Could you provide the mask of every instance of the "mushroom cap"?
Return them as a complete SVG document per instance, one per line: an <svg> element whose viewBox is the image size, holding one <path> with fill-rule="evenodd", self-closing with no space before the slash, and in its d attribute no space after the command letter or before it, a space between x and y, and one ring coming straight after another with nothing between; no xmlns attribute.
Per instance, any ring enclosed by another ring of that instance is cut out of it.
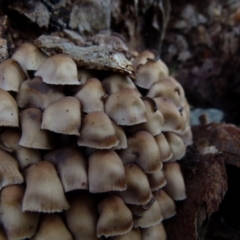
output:
<svg viewBox="0 0 240 240"><path fill-rule="evenodd" d="M22 108L27 108L34 107L38 108L43 109L47 108L50 104L64 97L64 95L61 90L58 86L49 85L43 82L41 78L40 77L36 77L31 80L27 80L23 82L20 86L20 88L17 97L17 102L19 107Z"/></svg>
<svg viewBox="0 0 240 240"><path fill-rule="evenodd" d="M127 138L125 133L122 127L118 125L113 121L111 121L113 126L114 127L117 138L119 140L119 144L117 146L113 147L113 150L126 149L127 147Z"/></svg>
<svg viewBox="0 0 240 240"><path fill-rule="evenodd" d="M160 188L164 187L167 183L163 173L161 169L160 169L155 172L150 174L147 174L148 179L151 190L154 191L158 190Z"/></svg>
<svg viewBox="0 0 240 240"><path fill-rule="evenodd" d="M182 140L179 136L174 133L170 132L169 132L164 133L164 134L169 145L172 153L173 155L171 159L169 160L172 161L179 160L184 156L186 151L186 147Z"/></svg>
<svg viewBox="0 0 240 240"><path fill-rule="evenodd" d="M185 103L185 96L184 91L182 87L175 79L171 77L166 77L168 78L163 78L152 85L147 94L148 97L154 98L159 97L170 98L178 108L181 107L183 107Z"/></svg>
<svg viewBox="0 0 240 240"><path fill-rule="evenodd" d="M188 146L192 144L193 142L193 138L191 128L192 127L188 126L185 131L185 132L178 134L177 134L182 140L186 147L187 146Z"/></svg>
<svg viewBox="0 0 240 240"><path fill-rule="evenodd" d="M21 138L21 131L16 129L6 129L0 136L0 138L4 146L12 150L13 150L13 155L18 161L20 170L21 169L23 169L41 160L41 155L39 150L38 149L34 149L23 147L19 145L19 142Z"/></svg>
<svg viewBox="0 0 240 240"><path fill-rule="evenodd" d="M118 195L122 198L125 203L130 204L141 205L146 204L149 202L151 195L151 191L148 180L146 175L142 170L141 168L134 164L128 164L124 166L125 168L125 176L127 187L126 191L119 192Z"/></svg>
<svg viewBox="0 0 240 240"><path fill-rule="evenodd" d="M82 107L83 111L87 113L95 111L104 111L104 105L102 97L105 95L105 92L100 81L99 80L95 78L90 78L75 95L76 98L80 100Z"/></svg>
<svg viewBox="0 0 240 240"><path fill-rule="evenodd" d="M98 193L112 191L125 191L127 187L125 179L125 170L122 162L117 153L112 150L98 150L93 153L88 159L89 163L88 173L89 183L89 191L93 193Z"/></svg>
<svg viewBox="0 0 240 240"><path fill-rule="evenodd" d="M159 224L148 228L145 228L141 229L142 239L143 240L167 240L167 234L164 227L162 223Z"/></svg>
<svg viewBox="0 0 240 240"><path fill-rule="evenodd" d="M112 237L111 240L141 240L141 233L140 228L132 228L131 231L125 234L118 236Z"/></svg>
<svg viewBox="0 0 240 240"><path fill-rule="evenodd" d="M6 91L13 91L18 92L19 87L21 83L25 80L27 76L26 75L21 68L17 62L13 59L8 59L0 63L0 88Z"/></svg>
<svg viewBox="0 0 240 240"><path fill-rule="evenodd" d="M117 124L122 125L131 125L138 124L144 122L146 122L146 110L145 106L143 102L136 91L132 89L123 89L107 97L105 104L105 111L108 116L114 120Z"/></svg>
<svg viewBox="0 0 240 240"><path fill-rule="evenodd" d="M24 43L20 45L20 46L14 53L12 57L14 59L19 62L22 67L27 70L37 70L43 62L47 59L47 55L45 54L41 51L34 45L30 43Z"/></svg>
<svg viewBox="0 0 240 240"><path fill-rule="evenodd" d="M163 219L167 219L170 218L176 214L176 208L175 203L171 197L163 190L161 189L159 189L153 193L156 198L156 199L160 206L163 217Z"/></svg>
<svg viewBox="0 0 240 240"><path fill-rule="evenodd" d="M102 84L107 93L110 95L119 91L119 90L126 89L132 89L136 91L139 95L140 97L140 94L137 89L133 82L130 78L130 77L120 74L116 73L114 73L104 79L102 82Z"/></svg>
<svg viewBox="0 0 240 240"><path fill-rule="evenodd" d="M122 160L124 164L131 163L135 163L139 166L147 173L151 173L157 171L160 167L161 169L161 158L159 149L157 144L154 138L149 132L145 131L139 131L127 138L127 142L128 148L119 151L119 155Z"/></svg>
<svg viewBox="0 0 240 240"><path fill-rule="evenodd" d="M56 212L60 212L69 208L69 205L64 194L63 187L59 178L56 170L53 164L47 161L42 161L35 164L30 167L26 169L26 183L27 185L25 194L23 200L22 211L45 212L49 213Z"/></svg>
<svg viewBox="0 0 240 240"><path fill-rule="evenodd" d="M28 238L32 237L35 233L37 228L39 217L39 213L26 212L22 212L21 207L22 209L22 202L25 190L23 186L19 185L12 185L4 188L1 192L0 201L1 201L0 208L0 219L6 234L9 240L22 239Z"/></svg>
<svg viewBox="0 0 240 240"><path fill-rule="evenodd" d="M16 159L2 150L0 150L0 160L1 158L0 165L0 189L9 185L16 184L20 184L24 182L24 181L23 177L19 171L18 167L18 163Z"/></svg>
<svg viewBox="0 0 240 240"><path fill-rule="evenodd" d="M77 142L79 146L84 146L92 148L101 149L109 149L118 145L119 144L119 140L118 140L116 135L115 130L110 119L109 118L104 112L96 111L97 112L92 112L87 114L84 118L82 124L80 132L80 135Z"/></svg>
<svg viewBox="0 0 240 240"><path fill-rule="evenodd" d="M65 213L66 222L69 229L72 233L75 240L95 240L100 239L97 237L96 230L97 220L98 216L97 212L97 208L94 196L88 192L80 191L68 193L68 200L70 204L70 207Z"/></svg>
<svg viewBox="0 0 240 240"><path fill-rule="evenodd" d="M136 58L134 59L133 64L133 65L135 69L140 65L144 65L150 60L148 59L152 60L156 59L157 55L156 57L156 52L154 51L149 50L145 50L141 52L140 52Z"/></svg>
<svg viewBox="0 0 240 240"><path fill-rule="evenodd" d="M65 192L67 192L78 189L88 189L87 163L86 159L85 158L80 151L81 150L71 147L66 147L51 151L44 156L44 160L50 161L51 162L56 166L60 176Z"/></svg>
<svg viewBox="0 0 240 240"><path fill-rule="evenodd" d="M133 217L131 212L120 197L112 195L106 197L102 200L99 202L98 206L99 218L97 224L97 236L99 237L103 236L107 237L120 235L128 233L132 228L133 224Z"/></svg>
<svg viewBox="0 0 240 240"><path fill-rule="evenodd" d="M69 135L75 135L79 136L79 132L81 123L81 105L78 99L74 97L69 96L60 99L50 105L44 110L42 118L41 129L49 130L58 133Z"/></svg>
<svg viewBox="0 0 240 240"><path fill-rule="evenodd" d="M62 219L59 214L45 214L41 217L37 232L31 240L43 240L47 239L52 240L57 240L61 239L68 240L73 240L71 233L70 233Z"/></svg>
<svg viewBox="0 0 240 240"><path fill-rule="evenodd" d="M167 194L176 201L186 199L186 192L185 185L183 177L180 166L177 162L168 162L170 163L165 163L163 167L163 172L165 177L167 181L167 185L164 188L164 192L165 190Z"/></svg>
<svg viewBox="0 0 240 240"><path fill-rule="evenodd" d="M84 84L89 80L87 79L94 78L94 75L93 70L86 69L82 68L78 68L78 78L81 83L82 84Z"/></svg>
<svg viewBox="0 0 240 240"><path fill-rule="evenodd" d="M53 139L54 135L50 132L45 130L41 130L42 115L42 111L36 108L29 108L20 112L20 118L22 129L22 134L21 138L19 142L19 145L24 147L38 149L52 149L53 147Z"/></svg>
<svg viewBox="0 0 240 240"><path fill-rule="evenodd" d="M38 76L42 78L45 83L56 85L79 85L80 83L78 80L77 66L75 62L72 59L72 58L65 54L57 54L55 55L50 57L45 61L43 63L40 67L35 74L35 76Z"/></svg>
<svg viewBox="0 0 240 240"><path fill-rule="evenodd" d="M6 91L0 88L0 126L18 127L19 126L18 113L18 107L16 102L14 98Z"/></svg>

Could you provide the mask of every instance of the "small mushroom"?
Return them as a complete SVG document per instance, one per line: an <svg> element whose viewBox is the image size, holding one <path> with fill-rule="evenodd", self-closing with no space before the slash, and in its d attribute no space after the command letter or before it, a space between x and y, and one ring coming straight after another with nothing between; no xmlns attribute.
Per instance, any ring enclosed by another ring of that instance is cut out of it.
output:
<svg viewBox="0 0 240 240"><path fill-rule="evenodd" d="M21 207L22 209L22 202L24 194L25 188L21 185L13 185L5 187L1 192L0 201L1 202L0 207L0 219L6 234L9 240L23 239L32 237L35 233L37 228L39 217L39 213L26 212L22 212Z"/></svg>
<svg viewBox="0 0 240 240"><path fill-rule="evenodd" d="M41 129L43 129L67 135L75 135L79 136L79 132L81 124L81 105L78 99L74 97L69 96L60 99L50 105L44 110L42 118ZM52 120L55 119L55 121Z"/></svg>
<svg viewBox="0 0 240 240"><path fill-rule="evenodd" d="M133 224L132 214L121 198L117 196L112 195L106 197L102 200L99 202L98 206L99 218L97 224L97 237L105 236L106 237L115 236L125 234L129 232L132 228Z"/></svg>
<svg viewBox="0 0 240 240"><path fill-rule="evenodd" d="M78 76L76 63L69 56L65 54L57 54L55 55L50 57L45 61L43 63L40 67L35 74L35 76L38 76L42 78L43 82L54 85L79 85L80 83L78 80Z"/></svg>
<svg viewBox="0 0 240 240"><path fill-rule="evenodd" d="M117 138L119 140L119 144L117 146L113 147L113 150L126 149L127 147L127 138L125 133L122 127L118 125L113 121L111 121L113 126L114 127Z"/></svg>
<svg viewBox="0 0 240 240"><path fill-rule="evenodd" d="M47 59L47 55L45 54L41 51L34 45L30 43L23 43L14 53L12 57L14 59L19 62L22 67L27 70L37 70L43 62Z"/></svg>
<svg viewBox="0 0 240 240"><path fill-rule="evenodd" d="M22 211L44 212L46 213L61 212L69 208L69 205L64 194L63 187L59 178L56 170L53 164L47 161L42 161L35 164L30 167L26 169L26 191L24 195L22 207Z"/></svg>
<svg viewBox="0 0 240 240"><path fill-rule="evenodd" d="M148 179L151 190L154 191L158 190L160 188L164 187L167 183L163 173L161 169L160 169L155 172L150 174L147 174Z"/></svg>
<svg viewBox="0 0 240 240"><path fill-rule="evenodd" d="M97 112L92 112L87 114L84 118L82 124L80 132L80 135L77 142L79 146L84 146L92 148L101 149L109 149L118 145L119 144L119 140L118 140L116 135L115 130L110 119L109 118L104 112L96 111Z"/></svg>
<svg viewBox="0 0 240 240"><path fill-rule="evenodd" d="M167 240L167 234L164 227L162 223L159 224L148 228L144 228L141 230L142 238L141 240Z"/></svg>
<svg viewBox="0 0 240 240"><path fill-rule="evenodd" d="M135 69L140 65L144 65L150 60L154 61L154 59L158 58L158 53L154 51L149 50L145 50L141 52L140 52L138 56L134 59L133 64L133 65Z"/></svg>
<svg viewBox="0 0 240 240"><path fill-rule="evenodd" d="M89 191L93 193L98 193L112 191L126 191L127 187L125 179L125 170L122 162L118 155L114 151L110 150L98 150L93 153L88 159L89 163L88 173L89 183Z"/></svg>

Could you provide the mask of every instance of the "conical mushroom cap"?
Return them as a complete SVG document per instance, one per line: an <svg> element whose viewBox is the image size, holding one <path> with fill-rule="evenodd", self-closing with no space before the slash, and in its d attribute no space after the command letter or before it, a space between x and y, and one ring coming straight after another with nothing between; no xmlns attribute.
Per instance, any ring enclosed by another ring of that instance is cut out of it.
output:
<svg viewBox="0 0 240 240"><path fill-rule="evenodd" d="M35 76L38 76L42 78L43 82L54 85L79 85L80 83L78 80L78 76L76 63L67 55L63 54L57 54L51 57L50 57L45 61L43 63L40 67L35 74Z"/></svg>
<svg viewBox="0 0 240 240"><path fill-rule="evenodd" d="M22 210L23 211L45 212L49 213L56 212L60 212L69 208L69 205L66 199L64 194L63 187L55 169L53 164L47 161L42 161L35 164L30 167L26 170L26 182L27 186L25 194L23 199Z"/></svg>
<svg viewBox="0 0 240 240"><path fill-rule="evenodd" d="M186 151L186 147L181 138L177 135L171 132L166 132L164 134L167 140L170 147L171 151L173 154L172 158L169 160L172 161L179 160L184 156Z"/></svg>
<svg viewBox="0 0 240 240"><path fill-rule="evenodd" d="M131 230L133 225L132 217L132 213L131 212L120 197L112 195L108 196L99 202L98 206L99 218L97 224L97 236L99 237L103 236L107 237L125 234Z"/></svg>
<svg viewBox="0 0 240 240"><path fill-rule="evenodd" d="M77 93L75 96L75 97L79 99L82 105L83 111L87 113L95 111L104 111L104 105L102 97L105 95L105 92L100 81L99 80L95 78L92 78L87 81Z"/></svg>
<svg viewBox="0 0 240 240"><path fill-rule="evenodd" d="M19 126L18 113L18 107L16 102L12 96L6 91L0 88L0 126L18 127Z"/></svg>
<svg viewBox="0 0 240 240"><path fill-rule="evenodd" d="M45 109L43 115L42 120L41 129L49 130L58 133L69 135L75 135L79 136L79 132L81 123L81 105L78 99L74 97L64 97L53 103Z"/></svg>
<svg viewBox="0 0 240 240"><path fill-rule="evenodd" d="M134 59L133 64L133 65L135 69L140 65L145 65L149 60L153 60L157 58L158 58L157 53L157 52L149 50L145 50L141 52L140 52L138 56Z"/></svg>
<svg viewBox="0 0 240 240"><path fill-rule="evenodd" d="M154 98L159 97L170 98L178 108L184 106L185 102L185 96L184 91L182 87L175 79L171 77L166 77L168 78L164 78L158 81L152 85L147 94L148 97Z"/></svg>
<svg viewBox="0 0 240 240"><path fill-rule="evenodd" d="M19 145L19 142L21 138L21 131L16 129L8 129L2 133L0 137L1 140L4 146L12 150L13 150L13 154L14 156L18 161L20 169L23 169L41 160L41 155L39 150L38 149L34 149L23 147Z"/></svg>
<svg viewBox="0 0 240 240"><path fill-rule="evenodd" d="M24 110L20 113L20 117L22 129L22 135L20 140L19 145L24 147L38 149L49 149L53 148L53 139L54 135L50 132L45 130L41 130L42 115L42 111L36 108L29 108Z"/></svg>
<svg viewBox="0 0 240 240"><path fill-rule="evenodd" d="M142 240L167 240L167 234L162 223L158 224L158 225L147 228L143 228L141 231L142 235Z"/></svg>
<svg viewBox="0 0 240 240"><path fill-rule="evenodd" d="M118 155L114 151L110 150L98 150L93 153L89 158L89 166L88 170L89 184L89 191L93 193L101 192L116 191L125 191L127 187L125 180L125 170L122 162Z"/></svg>
<svg viewBox="0 0 240 240"><path fill-rule="evenodd" d="M107 97L105 104L105 110L106 114L118 124L121 125L131 125L138 124L144 122L146 122L146 110L145 106L143 102L136 91L132 89L123 89Z"/></svg>
<svg viewBox="0 0 240 240"><path fill-rule="evenodd" d="M0 165L0 189L9 185L16 184L20 184L24 182L24 180L21 174L18 169L18 163L16 159L2 150L0 150L0 160L1 158Z"/></svg>
<svg viewBox="0 0 240 240"><path fill-rule="evenodd" d="M171 197L163 190L161 189L159 189L153 193L156 198L156 199L160 206L163 217L163 219L167 219L175 215L176 214L176 210L175 203Z"/></svg>
<svg viewBox="0 0 240 240"><path fill-rule="evenodd" d="M189 125L186 129L186 131L182 133L178 134L177 134L182 140L186 147L187 146L188 146L192 144L193 142L193 138L191 128Z"/></svg>
<svg viewBox="0 0 240 240"><path fill-rule="evenodd" d="M123 235L112 237L111 240L141 240L141 233L140 228L132 228L131 231Z"/></svg>
<svg viewBox="0 0 240 240"><path fill-rule="evenodd" d="M35 77L35 78L31 80L27 80L22 83L20 87L19 92L17 96L17 102L19 107L24 108L36 107L37 108L43 109L47 108L50 104L64 97L64 95L58 86L55 86L49 85L43 82L41 78L37 77Z"/></svg>
<svg viewBox="0 0 240 240"><path fill-rule="evenodd" d="M80 146L84 146L92 148L101 149L109 149L118 145L119 144L119 140L117 138L114 127L113 126L111 121L107 115L103 112L102 112L96 111L98 112L93 112L89 113L84 117L81 128L80 133L80 135L78 139L78 145Z"/></svg>
<svg viewBox="0 0 240 240"><path fill-rule="evenodd" d="M109 76L102 81L102 84L107 93L110 95L119 91L119 90L126 89L132 89L136 91L139 95L140 97L140 94L131 79L127 76L115 73Z"/></svg>
<svg viewBox="0 0 240 240"><path fill-rule="evenodd" d="M113 150L123 149L126 149L127 147L127 138L125 133L122 127L118 125L113 121L111 121L113 126L114 127L117 138L119 140L119 144L115 147L114 146Z"/></svg>
<svg viewBox="0 0 240 240"><path fill-rule="evenodd" d="M145 173L136 165L132 164L128 164L126 165L125 166L125 175L127 187L126 191L120 192L118 194L124 201L125 203L129 204L142 205L148 203L150 199L151 195L151 191L147 177Z"/></svg>
<svg viewBox="0 0 240 240"><path fill-rule="evenodd" d="M150 174L147 174L148 179L151 190L154 191L158 190L160 188L164 187L166 184L167 183L163 173L161 169L160 169L155 172Z"/></svg>
<svg viewBox="0 0 240 240"><path fill-rule="evenodd" d="M87 192L79 191L77 192L71 192L68 196L68 200L70 204L70 208L65 212L67 226L72 233L74 237L75 240L95 240L100 239L97 237L96 228L98 215L97 212L97 207L95 201L94 196Z"/></svg>
<svg viewBox="0 0 240 240"><path fill-rule="evenodd" d="M7 59L0 64L0 88L6 91L13 91L18 92L19 87L22 82L26 79L26 75L25 74L19 65L15 60L11 59Z"/></svg>
<svg viewBox="0 0 240 240"><path fill-rule="evenodd" d="M86 83L88 79L94 78L94 75L93 70L90 70L81 68L79 69L78 70L78 78L82 85Z"/></svg>
<svg viewBox="0 0 240 240"><path fill-rule="evenodd" d="M22 201L24 194L25 190L23 186L17 185L12 185L4 188L1 192L0 216L1 222L8 238L10 240L30 238L35 234L38 223L39 218L39 214L37 213L26 212L22 212L21 207L22 209Z"/></svg>
<svg viewBox="0 0 240 240"><path fill-rule="evenodd" d="M41 51L34 45L30 43L23 43L14 53L12 57L14 59L19 62L22 67L27 70L37 70L40 66L47 58L46 54L45 54Z"/></svg>
<svg viewBox="0 0 240 240"><path fill-rule="evenodd" d="M44 156L44 160L46 160L52 162L57 168L65 191L66 192L78 189L88 189L87 165L88 164L86 160L82 154L78 149L71 147L65 147L63 148L51 151Z"/></svg>
<svg viewBox="0 0 240 240"><path fill-rule="evenodd" d="M164 188L164 192L165 190L167 194L176 201L186 199L186 192L185 185L183 177L180 166L177 162L168 162L170 163L165 163L163 168L163 172L167 182L167 184Z"/></svg>
<svg viewBox="0 0 240 240"><path fill-rule="evenodd" d="M61 215L55 214L45 214L41 217L37 232L31 240L47 240L45 239L53 240L57 240L61 239L68 240L73 240L71 234L65 225L63 221L60 216Z"/></svg>
<svg viewBox="0 0 240 240"><path fill-rule="evenodd" d="M168 141L166 139L164 134L162 133L161 133L156 136L155 137L156 142L159 148L159 149L161 156L161 161L164 162L169 160L173 155L170 148Z"/></svg>
<svg viewBox="0 0 240 240"><path fill-rule="evenodd" d="M122 160L124 164L131 163L135 163L139 166L147 173L151 173L156 171L161 167L160 152L156 142L154 138L149 132L145 131L139 131L127 138L128 144L128 148L119 151L119 155Z"/></svg>

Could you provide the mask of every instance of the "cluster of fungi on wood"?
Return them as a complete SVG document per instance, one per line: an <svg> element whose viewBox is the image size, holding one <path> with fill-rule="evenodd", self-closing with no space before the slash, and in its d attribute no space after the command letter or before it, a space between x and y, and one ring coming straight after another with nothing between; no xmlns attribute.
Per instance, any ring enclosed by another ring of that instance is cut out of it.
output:
<svg viewBox="0 0 240 240"><path fill-rule="evenodd" d="M182 200L186 198L185 188L180 166L176 161L183 157L187 145L191 144L191 130L189 126L189 108L181 85L169 75L168 69L154 51L144 51L134 59L133 64L136 70L136 79L116 73L110 73L103 79L99 79L92 71L78 68L75 62L66 54L57 54L48 56L32 44L24 43L16 51L10 59L3 61L0 65L0 124L1 128L0 143L1 147L0 178L0 220L1 224L0 239L63 239L67 240L74 239L88 240L108 238L118 240L167 239L162 220L172 217L176 213L174 200Z"/></svg>

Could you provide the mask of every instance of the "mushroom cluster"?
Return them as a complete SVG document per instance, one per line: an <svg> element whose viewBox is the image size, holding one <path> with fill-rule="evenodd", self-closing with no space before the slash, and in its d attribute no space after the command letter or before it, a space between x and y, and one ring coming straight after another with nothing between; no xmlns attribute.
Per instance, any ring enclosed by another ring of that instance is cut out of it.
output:
<svg viewBox="0 0 240 240"><path fill-rule="evenodd" d="M0 194L0 239L18 240L28 238L35 240L45 239L58 240L91 240L108 238L114 240L164 240L166 236L162 220L172 217L176 213L174 200L182 200L186 198L185 188L180 166L176 161L181 159L185 153L186 146L191 143L191 131L189 125L189 108L181 85L169 75L168 69L154 51L145 51L139 54L133 62L136 72L136 79L116 73L100 73L96 77L93 72L83 69L79 69L76 64L68 55L60 54L48 56L32 44L25 43L16 50L11 59L6 60L0 64Z"/></svg>

